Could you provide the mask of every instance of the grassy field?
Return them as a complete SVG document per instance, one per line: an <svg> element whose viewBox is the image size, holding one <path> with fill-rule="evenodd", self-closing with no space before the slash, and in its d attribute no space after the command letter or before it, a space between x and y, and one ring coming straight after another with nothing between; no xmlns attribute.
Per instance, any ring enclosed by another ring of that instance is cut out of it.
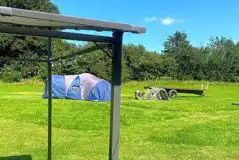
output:
<svg viewBox="0 0 239 160"><path fill-rule="evenodd" d="M120 160L160 160L175 159L226 160L235 160L239 159L239 107L230 104L239 100L239 85L235 84L211 83L205 97L190 95L180 95L171 101L140 101L134 100L134 91L147 85L160 86L169 86L193 88L200 88L200 83L190 82L160 81L162 82L131 82L123 85L122 90L121 113L121 123ZM32 156L33 160L45 160L47 156L47 100L41 99L43 88L43 84L33 82L12 84L0 83L0 156L21 155L26 154ZM53 159L60 160L107 160L108 152L109 116L110 103L104 103L91 102L67 100L53 100Z"/></svg>

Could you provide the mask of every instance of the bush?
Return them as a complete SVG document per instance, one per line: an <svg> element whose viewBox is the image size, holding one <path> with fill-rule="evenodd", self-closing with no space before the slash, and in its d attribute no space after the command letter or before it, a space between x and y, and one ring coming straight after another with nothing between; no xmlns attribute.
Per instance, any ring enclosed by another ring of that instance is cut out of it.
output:
<svg viewBox="0 0 239 160"><path fill-rule="evenodd" d="M2 72L0 77L3 82L13 83L14 82L20 82L20 81L22 78L21 72L17 70L11 70L13 69L6 67L8 68L4 68Z"/></svg>

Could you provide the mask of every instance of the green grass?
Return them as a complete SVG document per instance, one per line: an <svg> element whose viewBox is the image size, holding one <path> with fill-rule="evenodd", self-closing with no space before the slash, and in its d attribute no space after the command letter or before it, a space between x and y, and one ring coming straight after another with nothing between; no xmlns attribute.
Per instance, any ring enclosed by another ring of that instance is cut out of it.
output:
<svg viewBox="0 0 239 160"><path fill-rule="evenodd" d="M232 106L231 103L239 101L239 85L226 83L211 83L205 97L191 95L181 94L176 98L171 101L142 101L134 100L134 91L140 89L147 85L160 86L168 86L192 88L200 88L200 82L193 82L161 81L155 82L152 81L148 82L131 82L123 85L122 89L121 114L120 160L140 160L197 159L204 160L208 159L213 160L235 160L239 159L239 106ZM44 85L41 83L28 82L12 84L0 83L0 157L16 155L31 155L34 160L45 160L47 156L47 101L41 98ZM103 103L68 100L53 100L53 159L62 160L89 160L107 159L108 153L109 117L110 103Z"/></svg>

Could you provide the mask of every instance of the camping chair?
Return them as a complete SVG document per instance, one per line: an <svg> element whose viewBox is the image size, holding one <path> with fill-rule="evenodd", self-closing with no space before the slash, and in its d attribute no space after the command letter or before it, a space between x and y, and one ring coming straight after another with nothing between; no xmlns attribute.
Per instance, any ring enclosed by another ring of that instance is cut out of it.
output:
<svg viewBox="0 0 239 160"><path fill-rule="evenodd" d="M136 92L135 90L135 98L139 100L143 100L141 99L148 100L170 100L168 95L165 89L162 88L150 87L146 89L146 91L141 93L141 92L137 90Z"/></svg>

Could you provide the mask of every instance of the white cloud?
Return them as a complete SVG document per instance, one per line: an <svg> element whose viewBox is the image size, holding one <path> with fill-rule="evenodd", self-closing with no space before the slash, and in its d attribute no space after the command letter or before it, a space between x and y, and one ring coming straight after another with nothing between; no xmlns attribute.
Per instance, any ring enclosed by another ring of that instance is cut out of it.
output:
<svg viewBox="0 0 239 160"><path fill-rule="evenodd" d="M183 19L176 19L171 17L167 17L165 18L161 18L160 20L161 24L166 25L171 25L175 23L182 23L183 21Z"/></svg>
<svg viewBox="0 0 239 160"><path fill-rule="evenodd" d="M155 22L159 22L164 25L171 25L177 23L181 23L185 21L182 19L177 19L172 17L158 18L155 16L151 16L153 17L147 17L143 20L146 22L152 23Z"/></svg>
<svg viewBox="0 0 239 160"><path fill-rule="evenodd" d="M168 17L160 19L160 22L164 25L170 25L174 23L175 23L175 19L170 17Z"/></svg>
<svg viewBox="0 0 239 160"><path fill-rule="evenodd" d="M143 20L146 22L152 22L157 21L157 18L154 16L150 17L147 17Z"/></svg>

